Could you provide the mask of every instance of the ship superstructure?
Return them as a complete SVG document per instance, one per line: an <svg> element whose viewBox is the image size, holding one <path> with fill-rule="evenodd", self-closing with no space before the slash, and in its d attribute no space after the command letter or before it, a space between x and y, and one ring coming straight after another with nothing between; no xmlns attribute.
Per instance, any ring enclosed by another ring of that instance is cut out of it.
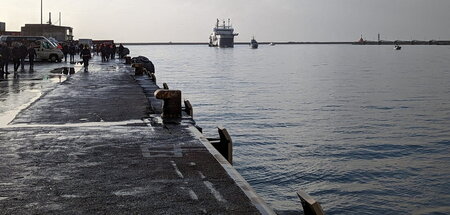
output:
<svg viewBox="0 0 450 215"><path fill-rule="evenodd" d="M216 47L223 47L221 48L228 47L234 47L234 37L238 35L238 33L234 33L234 29L230 23L230 19L228 19L228 23L226 23L224 19L223 24L221 26L218 18L217 21L212 33L209 38L209 46Z"/></svg>

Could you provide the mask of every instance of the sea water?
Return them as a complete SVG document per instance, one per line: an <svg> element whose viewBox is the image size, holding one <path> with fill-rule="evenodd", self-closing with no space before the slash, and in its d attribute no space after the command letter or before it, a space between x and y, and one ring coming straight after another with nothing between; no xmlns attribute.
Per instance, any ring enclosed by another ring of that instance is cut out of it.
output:
<svg viewBox="0 0 450 215"><path fill-rule="evenodd" d="M223 49L204 46L129 46L132 56L145 55L155 63L158 85L167 82L170 88L182 90L184 99L189 99L194 108L194 118L207 136L217 137L216 126L226 127L234 141L234 166L266 202L279 213L301 212L301 204L296 194L296 190L303 190L319 201L327 214L450 214L450 46L404 46L402 50L395 50L390 46L314 45L262 45L256 50L244 45L238 45L233 48Z"/></svg>

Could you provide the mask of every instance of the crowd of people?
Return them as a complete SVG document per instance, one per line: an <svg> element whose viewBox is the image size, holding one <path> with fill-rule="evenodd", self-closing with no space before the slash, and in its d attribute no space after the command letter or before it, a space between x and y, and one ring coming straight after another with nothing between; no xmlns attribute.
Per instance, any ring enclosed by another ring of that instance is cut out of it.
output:
<svg viewBox="0 0 450 215"><path fill-rule="evenodd" d="M69 63L76 64L75 57L78 54L83 61L78 62L84 65L86 72L88 69L89 61L92 57L91 53L101 57L103 62L107 62L111 59L115 59L116 55L123 59L130 51L121 44L117 47L115 43L110 43L94 44L92 47L88 45L78 44L74 42L67 42L65 43L60 43L60 48L63 53L65 62L67 62L67 57L69 57ZM29 69L30 73L34 71L34 61L37 57L36 48L38 45L32 42L27 44L19 42L15 42L9 45L5 43L0 43L0 78L2 78L6 75L10 74L9 67L10 61L13 64L14 76L16 76L18 71L25 71L25 59L28 58Z"/></svg>
<svg viewBox="0 0 450 215"><path fill-rule="evenodd" d="M61 49L63 53L64 57L64 61L67 62L67 58L68 54L70 56L69 59L70 63L75 64L75 55L78 55L81 51L83 49L83 45L76 45L76 44L72 42L70 43L63 43L62 45L62 49Z"/></svg>
<svg viewBox="0 0 450 215"><path fill-rule="evenodd" d="M14 76L17 76L17 71L18 73L19 68L23 71L25 71L25 60L28 56L29 62L29 71L33 71L34 67L34 59L38 56L35 50L36 44L31 43L27 45L23 43L17 42L12 44L12 47L10 47L4 43L0 43L0 78L2 78L6 75L10 74L9 69L9 63L12 59L13 65Z"/></svg>
<svg viewBox="0 0 450 215"><path fill-rule="evenodd" d="M64 61L67 62L69 56L69 63L76 64L75 56L78 54L83 61L78 62L84 65L86 72L88 69L89 61L92 57L91 52L98 56L101 56L103 62L107 62L111 59L115 59L116 55L123 59L130 51L121 44L117 47L115 43L110 43L94 44L92 47L88 45L80 44L73 42L59 43L60 48L63 53ZM14 42L9 46L5 43L0 43L0 78L2 78L6 75L10 74L9 69L9 64L12 60L13 65L14 75L15 77L20 68L22 72L25 71L25 60L28 56L29 64L29 70L30 72L34 71L34 61L37 56L36 49L37 45L33 43L26 44L19 42Z"/></svg>

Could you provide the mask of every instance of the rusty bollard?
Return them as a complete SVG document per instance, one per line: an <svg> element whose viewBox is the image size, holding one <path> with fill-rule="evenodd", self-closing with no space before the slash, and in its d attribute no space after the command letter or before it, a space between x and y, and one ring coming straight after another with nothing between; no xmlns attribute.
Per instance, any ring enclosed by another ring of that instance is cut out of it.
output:
<svg viewBox="0 0 450 215"><path fill-rule="evenodd" d="M144 74L145 70L146 69L142 66L143 65L138 63L134 63L133 62L132 67L135 68L135 76L142 76Z"/></svg>
<svg viewBox="0 0 450 215"><path fill-rule="evenodd" d="M126 56L125 59L125 64L126 64L130 65L131 63L131 57L130 56Z"/></svg>
<svg viewBox="0 0 450 215"><path fill-rule="evenodd" d="M175 90L159 89L157 90L156 90L154 94L157 99L163 99L164 101L162 117L165 118L181 118L182 110L182 98L181 100L182 94L180 90Z"/></svg>
<svg viewBox="0 0 450 215"><path fill-rule="evenodd" d="M297 194L301 201L302 207L303 205L304 215L325 215L325 214L320 204L310 196L306 193L303 191L299 190L298 189Z"/></svg>
<svg viewBox="0 0 450 215"><path fill-rule="evenodd" d="M233 164L232 160L233 154L233 145L231 137L226 129L221 127L218 127L219 139L215 138L207 138L210 142L213 147L228 161L231 165Z"/></svg>

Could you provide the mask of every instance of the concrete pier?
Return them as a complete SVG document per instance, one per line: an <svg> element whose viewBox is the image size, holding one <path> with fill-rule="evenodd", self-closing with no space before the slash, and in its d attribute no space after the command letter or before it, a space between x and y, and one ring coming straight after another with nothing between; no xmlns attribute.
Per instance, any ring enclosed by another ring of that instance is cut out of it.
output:
<svg viewBox="0 0 450 215"><path fill-rule="evenodd" d="M162 101L154 97L154 91L160 88L147 76L134 76L134 70L119 60L103 63L97 58L93 58L89 72L78 72L43 95L20 113L7 125L0 127L0 214L273 214L272 210L261 200L247 183L194 126L194 120L186 115L176 121L165 122L161 119Z"/></svg>

